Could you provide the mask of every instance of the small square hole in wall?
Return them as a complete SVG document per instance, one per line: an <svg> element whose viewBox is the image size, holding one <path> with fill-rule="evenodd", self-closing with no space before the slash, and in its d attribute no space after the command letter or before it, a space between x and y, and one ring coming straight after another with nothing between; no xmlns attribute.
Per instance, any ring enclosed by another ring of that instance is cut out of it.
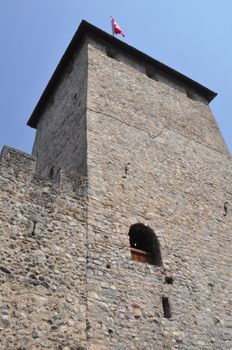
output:
<svg viewBox="0 0 232 350"><path fill-rule="evenodd" d="M165 283L170 284L172 285L174 282L174 278L170 276L165 276Z"/></svg>
<svg viewBox="0 0 232 350"><path fill-rule="evenodd" d="M107 47L106 50L106 55L111 58L114 59L118 60L117 59L117 55L118 56L116 51L111 48Z"/></svg>
<svg viewBox="0 0 232 350"><path fill-rule="evenodd" d="M165 318L171 318L171 310L168 297L162 297L163 313Z"/></svg>
<svg viewBox="0 0 232 350"><path fill-rule="evenodd" d="M189 88L186 88L186 93L187 97L195 101L197 100L197 97L195 92Z"/></svg>
<svg viewBox="0 0 232 350"><path fill-rule="evenodd" d="M145 71L147 76L148 77L156 81L158 81L158 78L156 73L154 69L148 67L147 66Z"/></svg>

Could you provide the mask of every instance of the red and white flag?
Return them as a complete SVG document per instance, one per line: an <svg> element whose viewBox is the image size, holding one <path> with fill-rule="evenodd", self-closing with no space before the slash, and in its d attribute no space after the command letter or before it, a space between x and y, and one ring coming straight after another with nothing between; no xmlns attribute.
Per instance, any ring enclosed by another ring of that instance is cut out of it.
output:
<svg viewBox="0 0 232 350"><path fill-rule="evenodd" d="M111 17L112 31L113 35L115 34L119 34L123 36L124 38L125 36L121 29L112 16Z"/></svg>

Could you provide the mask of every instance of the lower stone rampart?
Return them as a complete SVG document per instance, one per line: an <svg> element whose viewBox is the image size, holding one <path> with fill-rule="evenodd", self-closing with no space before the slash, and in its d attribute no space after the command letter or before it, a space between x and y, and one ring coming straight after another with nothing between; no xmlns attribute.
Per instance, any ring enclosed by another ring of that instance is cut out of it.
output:
<svg viewBox="0 0 232 350"><path fill-rule="evenodd" d="M85 349L86 345L86 242L86 180L69 173L60 172L58 181L39 178L34 173L35 159L29 155L5 146L1 154L0 167L0 257L0 348L9 350L24 349Z"/></svg>

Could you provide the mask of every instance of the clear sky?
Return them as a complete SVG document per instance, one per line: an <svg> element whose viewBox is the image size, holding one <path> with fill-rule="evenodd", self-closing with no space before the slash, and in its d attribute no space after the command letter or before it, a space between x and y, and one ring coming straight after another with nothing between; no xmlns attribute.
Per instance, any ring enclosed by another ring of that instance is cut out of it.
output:
<svg viewBox="0 0 232 350"><path fill-rule="evenodd" d="M232 98L232 0L97 0L0 0L0 36L1 44L0 67L1 74L0 85L0 114L1 118L0 135L0 149L5 144L30 153L34 137L34 130L25 125L61 57L82 19L84 19L110 33L110 15L114 16L116 20L126 34L125 41L129 44L146 53L204 85L218 93L216 99L210 104L227 145L232 153L232 124L230 103Z"/></svg>

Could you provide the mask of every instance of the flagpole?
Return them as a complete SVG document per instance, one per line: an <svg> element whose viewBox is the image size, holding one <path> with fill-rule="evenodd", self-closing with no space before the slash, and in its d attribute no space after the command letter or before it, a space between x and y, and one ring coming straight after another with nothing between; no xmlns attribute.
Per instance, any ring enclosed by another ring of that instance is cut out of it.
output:
<svg viewBox="0 0 232 350"><path fill-rule="evenodd" d="M111 25L112 33L113 37L115 33L114 34L114 30L112 20L112 18L114 17L110 16L111 20Z"/></svg>

